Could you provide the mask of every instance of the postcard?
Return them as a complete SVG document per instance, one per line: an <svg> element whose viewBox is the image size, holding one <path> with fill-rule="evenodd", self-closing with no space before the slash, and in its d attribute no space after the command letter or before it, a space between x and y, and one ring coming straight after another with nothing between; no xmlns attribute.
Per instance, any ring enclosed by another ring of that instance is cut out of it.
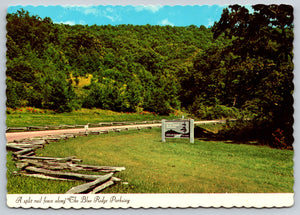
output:
<svg viewBox="0 0 300 215"><path fill-rule="evenodd" d="M158 208L219 207L291 207L294 203L293 90L294 65L293 61L294 21L294 7L288 4L218 5L100 5L12 5L7 8L6 43L6 96L7 206L13 208Z"/></svg>

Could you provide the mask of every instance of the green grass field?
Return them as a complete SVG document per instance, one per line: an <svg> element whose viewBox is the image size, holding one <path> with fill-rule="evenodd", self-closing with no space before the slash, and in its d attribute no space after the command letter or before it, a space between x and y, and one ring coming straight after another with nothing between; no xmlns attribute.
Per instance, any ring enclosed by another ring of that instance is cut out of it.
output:
<svg viewBox="0 0 300 215"><path fill-rule="evenodd" d="M30 126L65 125L83 125L89 123L109 122L116 121L133 121L156 120L178 118L181 116L176 116L172 115L168 116L161 116L154 113L145 112L137 113L116 112L108 110L96 109L83 109L79 110L68 113L55 113L52 111L44 111L40 109L35 109L26 107L28 108L21 108L16 111L9 111L10 113L6 115L6 123L7 127L17 127Z"/></svg>
<svg viewBox="0 0 300 215"><path fill-rule="evenodd" d="M127 170L114 174L129 184L118 184L103 191L107 193L232 193L268 193L293 192L293 151L273 149L266 146L260 146L237 144L231 144L223 142L195 140L193 145L186 139L167 139L166 143L161 142L160 129L135 131L123 131L119 133L111 133L98 136L79 137L50 144L44 148L37 151L37 155L42 156L65 157L74 155L78 158L83 159L83 163L95 165L124 166ZM63 193L81 182L74 182L52 181L12 175L15 169L10 152L8 158L7 187L8 193Z"/></svg>

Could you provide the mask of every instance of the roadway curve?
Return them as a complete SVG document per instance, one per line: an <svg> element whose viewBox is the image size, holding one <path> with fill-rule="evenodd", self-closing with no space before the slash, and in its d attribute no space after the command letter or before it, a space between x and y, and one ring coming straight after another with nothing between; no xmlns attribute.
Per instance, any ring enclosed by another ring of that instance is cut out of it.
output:
<svg viewBox="0 0 300 215"><path fill-rule="evenodd" d="M70 129L50 130L36 131L18 132L14 132L6 133L6 136L7 142L11 142L17 140L25 139L26 138L41 137L49 135L56 135L69 133L68 134L74 133L85 132L85 128L76 128L74 129ZM116 129L126 129L124 128L133 129L139 127L139 128L148 127L160 127L162 123L157 123L153 124L146 124L126 125L114 126L98 127L94 127L87 129L90 131L104 131ZM194 124L199 124L218 123L224 123L227 121L225 120L208 120L204 121L195 121Z"/></svg>

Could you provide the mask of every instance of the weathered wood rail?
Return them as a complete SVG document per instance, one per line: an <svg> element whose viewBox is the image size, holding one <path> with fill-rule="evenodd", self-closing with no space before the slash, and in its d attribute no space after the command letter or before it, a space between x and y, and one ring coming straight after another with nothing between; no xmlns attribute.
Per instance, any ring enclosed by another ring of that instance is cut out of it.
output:
<svg viewBox="0 0 300 215"><path fill-rule="evenodd" d="M17 127L8 127L5 132L33 131L54 130L69 129L80 128L84 128L87 124L89 128L102 127L108 126L137 125L152 124L161 123L161 120L153 120L151 121L132 121L112 122L106 122L92 123L88 123L85 125L62 125L54 126L56 125L37 126ZM227 121L235 121L235 119L228 119L226 120L209 120L195 121L194 124L207 124L214 123L212 124L224 123ZM177 119L171 119L174 120L179 120Z"/></svg>
<svg viewBox="0 0 300 215"><path fill-rule="evenodd" d="M27 131L33 131L52 130L66 129L79 128L83 128L87 125L60 125L56 126L52 125L47 125L45 126L37 126L17 127L7 127L6 132ZM91 123L87 123L87 124L89 128L107 126L126 125L148 124L158 123L162 122L160 121L162 120L154 120L150 121L132 121L112 122L107 122Z"/></svg>
<svg viewBox="0 0 300 215"><path fill-rule="evenodd" d="M100 192L116 183L120 183L121 179L113 176L117 172L124 171L126 167L100 166L81 164L82 160L72 156L63 158L49 157L40 157L35 155L35 150L39 148L44 148L44 145L64 139L73 138L83 135L98 135L103 134L100 132L89 132L85 133L54 135L37 138L29 138L6 143L6 147L8 151L12 151L13 159L16 160L16 166L19 170L13 174L19 175L44 179L51 180L61 180L65 181L70 180L79 180L84 182L83 184L73 187L67 191L67 194L86 193L90 193L94 194ZM88 174L85 172L96 172L101 174ZM79 172L84 170L84 174Z"/></svg>

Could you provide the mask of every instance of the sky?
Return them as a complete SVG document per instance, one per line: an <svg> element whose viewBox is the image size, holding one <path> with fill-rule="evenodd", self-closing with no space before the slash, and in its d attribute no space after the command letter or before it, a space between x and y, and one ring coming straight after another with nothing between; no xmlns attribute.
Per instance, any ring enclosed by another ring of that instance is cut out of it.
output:
<svg viewBox="0 0 300 215"><path fill-rule="evenodd" d="M136 6L69 6L60 6L9 6L7 12L10 13L14 13L22 8L27 11L32 15L37 15L42 18L50 17L54 23L60 23L72 25L78 24L87 25L109 25L107 24L115 25L124 24L143 25L147 24L154 25L187 26L192 25L200 26L203 25L207 27L211 26L220 19L224 6L218 5L214 5L210 6L206 5L200 6L163 6L158 5Z"/></svg>

